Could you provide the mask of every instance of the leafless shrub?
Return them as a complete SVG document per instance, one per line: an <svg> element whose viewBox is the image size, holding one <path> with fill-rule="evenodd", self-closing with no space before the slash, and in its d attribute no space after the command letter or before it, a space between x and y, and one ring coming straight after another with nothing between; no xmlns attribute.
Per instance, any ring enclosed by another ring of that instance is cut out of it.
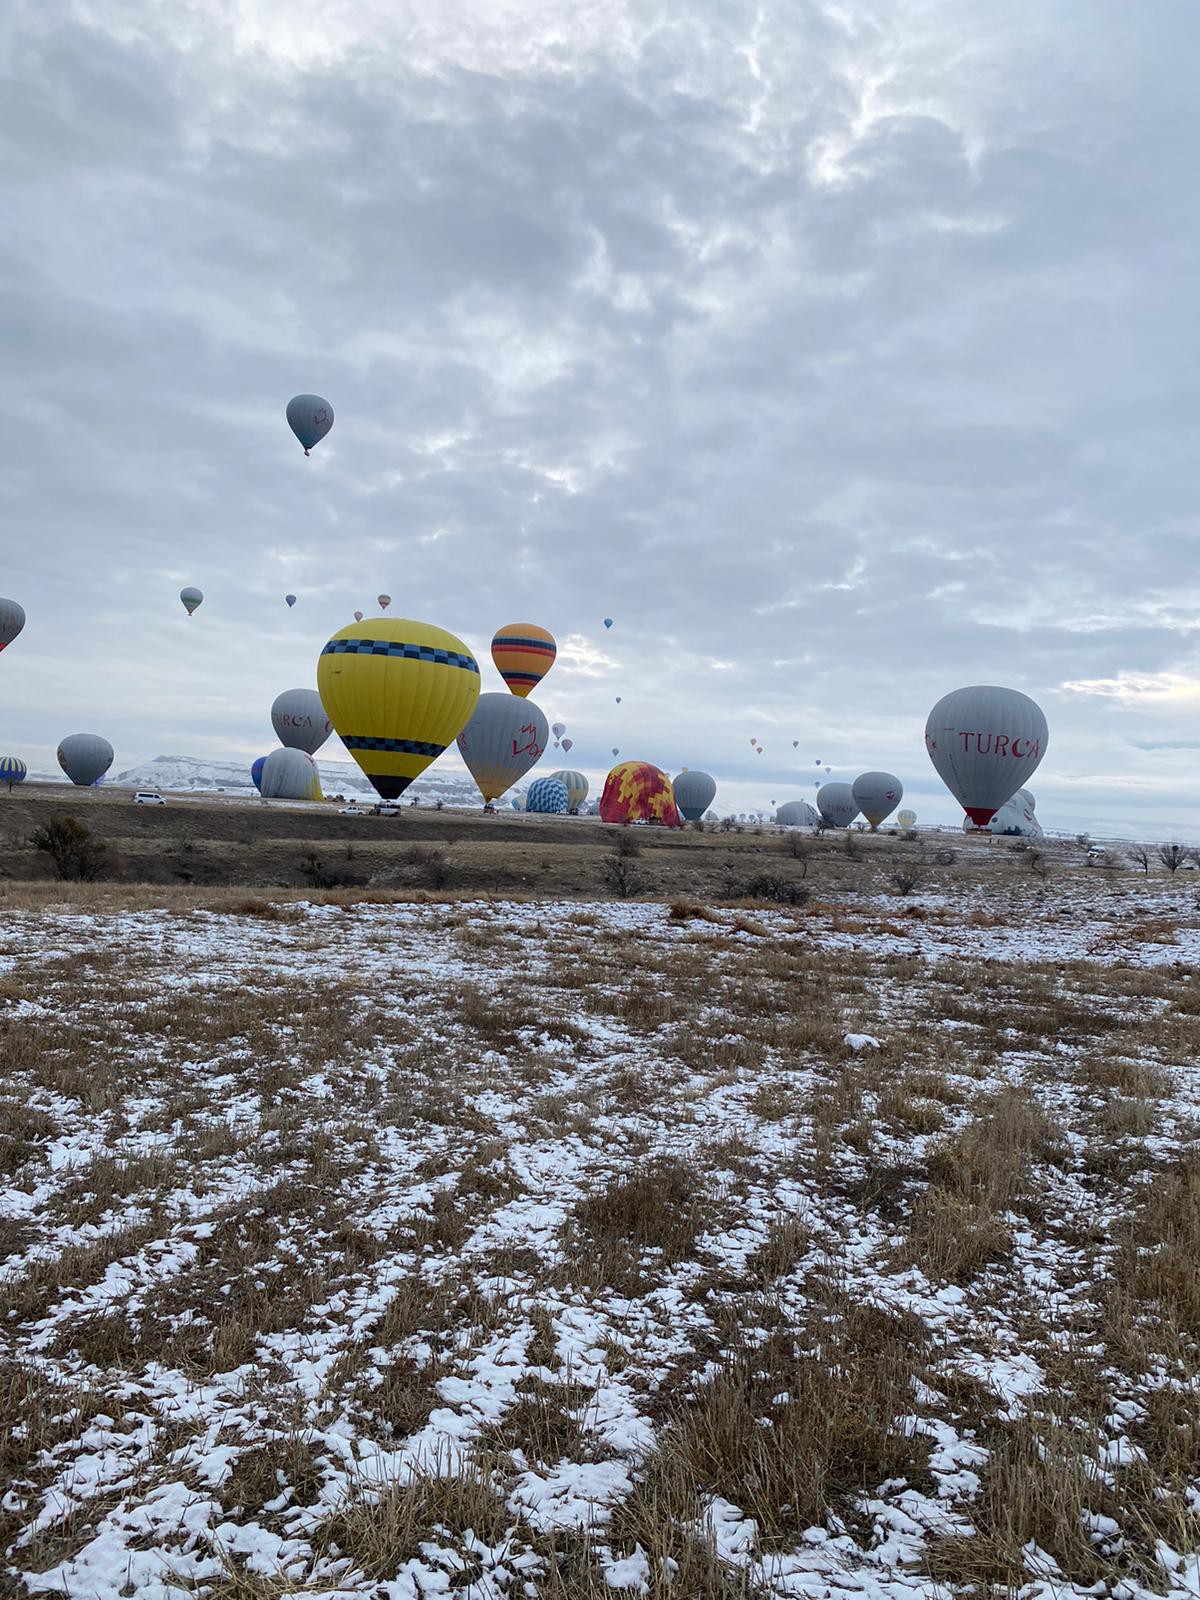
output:
<svg viewBox="0 0 1200 1600"><path fill-rule="evenodd" d="M1029 853L1029 868L1032 873L1045 881L1049 875L1049 864L1043 852L1032 848Z"/></svg>
<svg viewBox="0 0 1200 1600"><path fill-rule="evenodd" d="M932 857L934 864L945 867L952 866L956 859L956 853L953 849L945 848L935 852Z"/></svg>
<svg viewBox="0 0 1200 1600"><path fill-rule="evenodd" d="M842 846L844 855L849 859L856 860L861 856L861 851L853 830L847 829L845 833Z"/></svg>
<svg viewBox="0 0 1200 1600"><path fill-rule="evenodd" d="M810 891L802 882L768 873L755 875L738 887L731 874L727 881L726 898L733 900L745 899L795 907L804 905L810 899Z"/></svg>
<svg viewBox="0 0 1200 1600"><path fill-rule="evenodd" d="M791 857L802 864L802 876L806 877L812 852L811 842L799 833L792 831L787 836L787 848Z"/></svg>
<svg viewBox="0 0 1200 1600"><path fill-rule="evenodd" d="M617 833L615 843L615 850L618 856L629 858L636 857L641 854L641 841L638 835L631 826L627 825Z"/></svg>
<svg viewBox="0 0 1200 1600"><path fill-rule="evenodd" d="M912 867L905 867L899 869L891 874L890 881L896 894L900 896L908 896L921 887L924 881L921 873Z"/></svg>
<svg viewBox="0 0 1200 1600"><path fill-rule="evenodd" d="M404 859L406 866L412 869L414 879L425 888L436 890L445 889L450 879L450 867L442 851L436 848L413 845L406 853Z"/></svg>
<svg viewBox="0 0 1200 1600"><path fill-rule="evenodd" d="M604 859L601 866L602 877L605 884L616 897L623 899L634 898L645 885L642 876L633 865L626 854L617 853Z"/></svg>
<svg viewBox="0 0 1200 1600"><path fill-rule="evenodd" d="M1174 843L1163 843L1158 846L1157 853L1158 860L1172 876L1185 864L1189 857L1189 852L1181 845Z"/></svg>
<svg viewBox="0 0 1200 1600"><path fill-rule="evenodd" d="M1148 846L1143 843L1135 843L1127 847L1128 857L1134 865L1140 867L1147 877L1150 869L1151 855Z"/></svg>
<svg viewBox="0 0 1200 1600"><path fill-rule="evenodd" d="M59 880L90 882L99 879L112 870L114 863L107 846L95 839L88 828L73 817L68 816L50 822L32 833L30 841L34 849L49 857Z"/></svg>

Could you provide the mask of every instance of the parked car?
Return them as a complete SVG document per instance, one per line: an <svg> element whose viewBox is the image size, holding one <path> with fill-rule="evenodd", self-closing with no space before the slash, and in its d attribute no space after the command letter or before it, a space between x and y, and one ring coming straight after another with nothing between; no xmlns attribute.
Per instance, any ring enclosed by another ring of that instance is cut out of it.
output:
<svg viewBox="0 0 1200 1600"><path fill-rule="evenodd" d="M354 803L349 804L339 808L339 814L347 815L360 816L366 815L366 812Z"/></svg>
<svg viewBox="0 0 1200 1600"><path fill-rule="evenodd" d="M146 792L140 791L133 794L132 799L134 804L162 806L166 803L163 797L155 792Z"/></svg>
<svg viewBox="0 0 1200 1600"><path fill-rule="evenodd" d="M379 816L395 816L399 815L399 807L391 802L383 802L375 805L372 809L372 814Z"/></svg>

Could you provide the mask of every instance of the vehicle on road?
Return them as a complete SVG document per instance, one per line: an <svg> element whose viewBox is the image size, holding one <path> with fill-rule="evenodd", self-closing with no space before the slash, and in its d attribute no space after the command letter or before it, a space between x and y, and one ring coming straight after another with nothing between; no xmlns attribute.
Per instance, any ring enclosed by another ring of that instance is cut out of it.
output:
<svg viewBox="0 0 1200 1600"><path fill-rule="evenodd" d="M134 804L145 805L161 806L166 804L164 798L156 792L144 792L140 791L133 794L132 799Z"/></svg>
<svg viewBox="0 0 1200 1600"><path fill-rule="evenodd" d="M358 816L362 816L367 814L364 810L353 803L339 807L339 814Z"/></svg>

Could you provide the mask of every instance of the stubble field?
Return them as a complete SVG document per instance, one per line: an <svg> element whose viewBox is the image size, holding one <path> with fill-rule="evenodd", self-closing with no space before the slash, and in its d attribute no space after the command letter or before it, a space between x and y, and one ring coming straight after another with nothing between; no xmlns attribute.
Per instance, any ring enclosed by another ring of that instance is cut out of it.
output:
<svg viewBox="0 0 1200 1600"><path fill-rule="evenodd" d="M1200 979L1195 876L1086 869L1069 851L1049 851L1043 878L1016 853L976 845L940 867L930 847L871 840L859 859L828 843L801 857L777 837L655 842L624 858L597 827L601 888L582 898L356 886L331 891L10 882L0 887L2 1107L0 1538L8 1591L89 1597L445 1596L919 1596L950 1592L1200 1593ZM664 899L622 899L608 877L614 859ZM920 870L908 893L894 879L905 860Z"/></svg>

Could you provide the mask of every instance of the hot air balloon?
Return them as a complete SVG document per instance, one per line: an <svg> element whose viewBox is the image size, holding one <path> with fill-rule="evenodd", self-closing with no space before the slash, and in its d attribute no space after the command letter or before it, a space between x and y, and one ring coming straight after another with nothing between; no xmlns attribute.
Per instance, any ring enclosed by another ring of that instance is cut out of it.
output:
<svg viewBox="0 0 1200 1600"><path fill-rule="evenodd" d="M613 618L603 618L603 624L606 630L611 628L613 625Z"/></svg>
<svg viewBox="0 0 1200 1600"><path fill-rule="evenodd" d="M905 831L910 831L915 827L917 820L917 815L912 809L903 809L898 812L896 819L898 825Z"/></svg>
<svg viewBox="0 0 1200 1600"><path fill-rule="evenodd" d="M826 765L824 770L827 775L831 773L832 770L830 766Z"/></svg>
<svg viewBox="0 0 1200 1600"><path fill-rule="evenodd" d="M300 750L313 756L333 733L332 725L326 714L319 694L315 690L299 688L286 691L277 696L271 707L271 722L281 746Z"/></svg>
<svg viewBox="0 0 1200 1600"><path fill-rule="evenodd" d="M83 787L96 784L109 769L114 758L113 748L107 740L94 734L80 733L68 736L61 741L56 752L59 765L74 785Z"/></svg>
<svg viewBox="0 0 1200 1600"><path fill-rule="evenodd" d="M713 801L716 791L716 781L704 771L686 769L674 778L672 786L676 803L684 818L689 821L699 821Z"/></svg>
<svg viewBox="0 0 1200 1600"><path fill-rule="evenodd" d="M547 722L539 707L503 692L480 693L471 717L457 737L458 749L488 805L524 776L543 755L548 739Z"/></svg>
<svg viewBox="0 0 1200 1600"><path fill-rule="evenodd" d="M1038 766L1048 745L1048 728L1044 714L1033 700L1016 690L995 686L972 686L950 692L935 705L928 718L924 738L934 768L973 822L983 827Z"/></svg>
<svg viewBox="0 0 1200 1600"><path fill-rule="evenodd" d="M823 819L829 824L836 827L848 827L860 811L850 783L827 783L817 789L817 807Z"/></svg>
<svg viewBox="0 0 1200 1600"><path fill-rule="evenodd" d="M655 822L668 827L681 827L681 821L670 781L666 774L649 763L630 760L612 768L606 780L599 807L601 819L609 823Z"/></svg>
<svg viewBox="0 0 1200 1600"><path fill-rule="evenodd" d="M179 597L189 617L195 612L203 600L203 592L195 587L185 587L180 592Z"/></svg>
<svg viewBox="0 0 1200 1600"><path fill-rule="evenodd" d="M23 607L14 600L0 597L0 650L6 648L21 632L25 626L26 616Z"/></svg>
<svg viewBox="0 0 1200 1600"><path fill-rule="evenodd" d="M575 814L586 800L589 790L588 781L584 774L573 770L559 770L547 776L562 783L566 787L568 800L568 809L570 813Z"/></svg>
<svg viewBox="0 0 1200 1600"><path fill-rule="evenodd" d="M778 809L775 819L776 825L784 827L815 826L819 820L818 812L805 800L795 800L786 803Z"/></svg>
<svg viewBox="0 0 1200 1600"><path fill-rule="evenodd" d="M283 747L270 752L265 759L260 775L260 792L266 799L323 800L318 767L310 754L292 747Z"/></svg>
<svg viewBox="0 0 1200 1600"><path fill-rule="evenodd" d="M355 622L361 622L365 613L361 611L356 610L353 614Z"/></svg>
<svg viewBox="0 0 1200 1600"><path fill-rule="evenodd" d="M564 737L561 741L561 746L564 752L569 752L573 746L573 740L569 737Z"/></svg>
<svg viewBox="0 0 1200 1600"><path fill-rule="evenodd" d="M386 610L391 604L391 595L381 593L377 597L377 602L382 610Z"/></svg>
<svg viewBox="0 0 1200 1600"><path fill-rule="evenodd" d="M857 809L861 811L873 831L891 814L903 797L903 787L899 779L890 773L879 771L870 771L859 776L852 784L852 793Z"/></svg>
<svg viewBox="0 0 1200 1600"><path fill-rule="evenodd" d="M309 455L311 450L331 429L334 419L333 407L321 397L310 394L300 394L289 400L286 410L286 419L293 432L304 448L305 457Z"/></svg>
<svg viewBox="0 0 1200 1600"><path fill-rule="evenodd" d="M27 775L27 767L25 762L20 758L13 756L0 757L0 782L6 784L10 792L14 785L22 783Z"/></svg>
<svg viewBox="0 0 1200 1600"><path fill-rule="evenodd" d="M556 657L556 644L552 635L542 627L529 623L513 623L499 629L493 639L491 649L493 662L513 695L527 697L550 669Z"/></svg>
<svg viewBox="0 0 1200 1600"><path fill-rule="evenodd" d="M517 794L511 797L511 805L513 810L519 812L523 812L525 805L525 798L524 794Z"/></svg>
<svg viewBox="0 0 1200 1600"><path fill-rule="evenodd" d="M799 740L793 740L792 745L793 749L798 748Z"/></svg>
<svg viewBox="0 0 1200 1600"><path fill-rule="evenodd" d="M289 608L294 607L297 599L297 595L289 593L290 594L285 595L285 602Z"/></svg>
<svg viewBox="0 0 1200 1600"><path fill-rule="evenodd" d="M618 747L612 747L611 753L614 757L619 756L620 752Z"/></svg>
<svg viewBox="0 0 1200 1600"><path fill-rule="evenodd" d="M434 625L401 618L376 618L342 628L325 646L318 661L317 680L323 706L343 742L382 797L393 800L457 737L471 716L479 696L479 665L461 639Z"/></svg>
<svg viewBox="0 0 1200 1600"><path fill-rule="evenodd" d="M564 815L568 813L568 790L566 785L557 779L546 777L533 782L525 795L525 813Z"/></svg>
<svg viewBox="0 0 1200 1600"><path fill-rule="evenodd" d="M1019 799L1033 812L1036 808L1036 801L1034 795L1026 788L1022 787L1016 791L1016 794L1012 797L1014 800Z"/></svg>
<svg viewBox="0 0 1200 1600"><path fill-rule="evenodd" d="M753 747L757 747L757 740L756 736L751 736L749 741Z"/></svg>
<svg viewBox="0 0 1200 1600"><path fill-rule="evenodd" d="M266 760L266 756L261 756L252 763L250 773L252 781L256 790L261 793L262 786L261 779L262 771Z"/></svg>
<svg viewBox="0 0 1200 1600"><path fill-rule="evenodd" d="M991 834L1038 839L1043 837L1043 830L1032 809L1020 796L1019 792L997 810L987 826Z"/></svg>
<svg viewBox="0 0 1200 1600"><path fill-rule="evenodd" d="M618 706L622 701L622 696L615 696L615 702Z"/></svg>
<svg viewBox="0 0 1200 1600"><path fill-rule="evenodd" d="M566 729L566 725L560 722L555 722L551 727L551 731L556 739L560 740Z"/></svg>

